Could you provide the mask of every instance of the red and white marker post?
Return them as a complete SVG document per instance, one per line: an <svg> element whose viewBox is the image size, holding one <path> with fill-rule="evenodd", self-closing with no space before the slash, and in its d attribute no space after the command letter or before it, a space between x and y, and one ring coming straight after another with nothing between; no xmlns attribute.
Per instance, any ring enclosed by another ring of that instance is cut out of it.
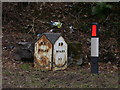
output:
<svg viewBox="0 0 120 90"><path fill-rule="evenodd" d="M91 28L92 33L91 38L91 73L99 74L98 73L98 68L99 54L99 36L98 27L98 23L92 23Z"/></svg>

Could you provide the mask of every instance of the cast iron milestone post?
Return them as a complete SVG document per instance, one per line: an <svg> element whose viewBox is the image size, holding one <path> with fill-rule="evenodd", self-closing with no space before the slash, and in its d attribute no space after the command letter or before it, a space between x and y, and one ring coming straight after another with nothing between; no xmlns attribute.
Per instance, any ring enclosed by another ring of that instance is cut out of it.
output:
<svg viewBox="0 0 120 90"><path fill-rule="evenodd" d="M99 53L99 34L98 27L98 23L92 23L91 26L91 33L92 31L91 40L91 73L93 73L98 74L98 67Z"/></svg>

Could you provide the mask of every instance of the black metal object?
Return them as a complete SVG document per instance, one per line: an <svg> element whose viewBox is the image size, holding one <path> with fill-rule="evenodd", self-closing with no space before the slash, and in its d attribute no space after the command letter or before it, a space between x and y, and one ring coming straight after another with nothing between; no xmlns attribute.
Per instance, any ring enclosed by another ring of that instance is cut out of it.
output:
<svg viewBox="0 0 120 90"><path fill-rule="evenodd" d="M91 34L91 39L96 38L96 39L94 39L94 42L90 42L93 43L95 45L95 47L93 47L91 46L92 49L91 48L92 52L95 52L95 53L91 53L91 73L98 74L99 73L99 65L98 65L98 62L99 62L99 55L98 55L99 53L98 50L99 50L98 44L99 45L99 42L96 41L99 40L99 26L98 23L96 23L95 22L91 24L91 33L95 33L95 35L93 37L92 34ZM92 25L96 25L96 28L92 28ZM92 29L94 29L97 30L95 32L92 32ZM94 49L94 48L96 48ZM95 42L96 42L96 43ZM96 45L95 44L96 44ZM96 50L97 50L97 51Z"/></svg>
<svg viewBox="0 0 120 90"><path fill-rule="evenodd" d="M99 74L97 73L99 73L98 70L99 72L98 67L99 58L97 57L91 57L91 73Z"/></svg>

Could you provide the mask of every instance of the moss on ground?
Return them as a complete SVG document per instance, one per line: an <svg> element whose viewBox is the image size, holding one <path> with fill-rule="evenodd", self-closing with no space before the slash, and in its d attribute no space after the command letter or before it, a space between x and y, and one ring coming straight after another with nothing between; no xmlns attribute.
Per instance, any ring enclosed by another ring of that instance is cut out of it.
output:
<svg viewBox="0 0 120 90"><path fill-rule="evenodd" d="M73 54L73 58L75 59L79 59L81 54L82 54L82 43L78 42L68 42L68 53L69 55Z"/></svg>
<svg viewBox="0 0 120 90"><path fill-rule="evenodd" d="M30 69L30 65L26 63L27 64L22 64L21 67L21 69L25 70L29 70Z"/></svg>

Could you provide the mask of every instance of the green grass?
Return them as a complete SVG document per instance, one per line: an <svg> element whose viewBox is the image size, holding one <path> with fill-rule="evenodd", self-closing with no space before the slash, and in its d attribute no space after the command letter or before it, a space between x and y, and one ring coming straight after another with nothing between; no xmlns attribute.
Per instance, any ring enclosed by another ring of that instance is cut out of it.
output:
<svg viewBox="0 0 120 90"><path fill-rule="evenodd" d="M11 75L11 72L7 71L5 71L4 70L3 75Z"/></svg>
<svg viewBox="0 0 120 90"><path fill-rule="evenodd" d="M30 65L28 64L22 64L21 67L21 69L25 70L29 70L30 69Z"/></svg>

